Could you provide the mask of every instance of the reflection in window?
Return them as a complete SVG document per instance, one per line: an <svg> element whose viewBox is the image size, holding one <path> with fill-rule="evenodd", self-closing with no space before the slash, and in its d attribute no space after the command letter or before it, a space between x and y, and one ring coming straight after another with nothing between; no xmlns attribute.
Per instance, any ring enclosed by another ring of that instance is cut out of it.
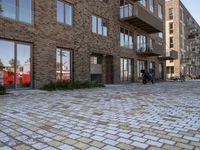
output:
<svg viewBox="0 0 200 150"><path fill-rule="evenodd" d="M147 40L146 36L140 35L138 35L137 38L137 51L140 52L145 52L147 49Z"/></svg>
<svg viewBox="0 0 200 150"><path fill-rule="evenodd" d="M71 81L71 72L72 74L71 67L71 51L66 49L62 49L58 48L56 54L57 52L56 57L56 79L57 81L61 80L66 81Z"/></svg>
<svg viewBox="0 0 200 150"><path fill-rule="evenodd" d="M120 46L123 47L132 49L133 47L133 40L132 33L129 31L123 28L120 28Z"/></svg>
<svg viewBox="0 0 200 150"><path fill-rule="evenodd" d="M137 63L137 78L140 79L142 78L142 75L141 70L146 70L147 69L146 65L146 61L138 60Z"/></svg>
<svg viewBox="0 0 200 150"><path fill-rule="evenodd" d="M150 10L153 14L154 12L154 0L149 0L149 4Z"/></svg>
<svg viewBox="0 0 200 150"><path fill-rule="evenodd" d="M158 17L161 19L163 19L163 6L160 4L158 4Z"/></svg>
<svg viewBox="0 0 200 150"><path fill-rule="evenodd" d="M108 34L108 27L107 20L97 16L94 16L93 14L92 19L92 32L95 33L96 33L100 35L107 36Z"/></svg>
<svg viewBox="0 0 200 150"><path fill-rule="evenodd" d="M1 16L5 17L19 21L31 24L32 22L32 0L1 0L0 3L1 8L0 13Z"/></svg>
<svg viewBox="0 0 200 150"><path fill-rule="evenodd" d="M61 23L67 24L68 25L72 25L72 21L73 15L72 13L73 9L72 11L72 6L62 1L58 0L57 1L57 21Z"/></svg>
<svg viewBox="0 0 200 150"><path fill-rule="evenodd" d="M122 82L125 81L131 81L132 75L132 70L131 59L121 58L120 61L120 66L121 70L120 68L121 72L120 75L121 76L121 80Z"/></svg>
<svg viewBox="0 0 200 150"><path fill-rule="evenodd" d="M139 1L145 8L146 6L147 0L141 0Z"/></svg>

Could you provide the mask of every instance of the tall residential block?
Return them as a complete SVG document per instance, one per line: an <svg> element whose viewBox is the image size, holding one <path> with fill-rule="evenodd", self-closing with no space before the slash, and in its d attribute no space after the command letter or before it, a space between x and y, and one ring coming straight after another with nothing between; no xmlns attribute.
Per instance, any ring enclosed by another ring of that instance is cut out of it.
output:
<svg viewBox="0 0 200 150"><path fill-rule="evenodd" d="M109 84L116 83L126 83L140 81L142 76L141 71L142 69L150 70L157 80L165 80L165 60L174 58L165 53L165 10L164 12L165 4L164 0L69 0L0 0L0 83L11 89L28 88L38 88L51 82L62 81L98 81Z"/></svg>

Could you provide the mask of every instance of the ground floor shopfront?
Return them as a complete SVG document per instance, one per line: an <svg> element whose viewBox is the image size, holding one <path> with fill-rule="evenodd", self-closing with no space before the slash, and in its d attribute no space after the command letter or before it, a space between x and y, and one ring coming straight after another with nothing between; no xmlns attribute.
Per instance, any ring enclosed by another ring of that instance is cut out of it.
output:
<svg viewBox="0 0 200 150"><path fill-rule="evenodd" d="M39 49L34 43L21 42L4 39L0 39L0 84L5 85L9 89L32 88L38 88L42 86L51 82L62 81L66 81L70 82L77 81L97 81L102 82L107 84L120 83L128 83L133 82L140 81L142 77L141 70L147 70L151 72L156 80L164 80L165 78L164 74L165 70L165 63L160 61L155 58L151 59L147 58L134 58L122 57L114 55L106 54L95 53L91 52L84 55L83 56L78 53L72 49L55 46L54 51L53 48L49 50L48 54L44 55L42 53L39 55L34 51ZM84 58L80 60L81 55Z"/></svg>

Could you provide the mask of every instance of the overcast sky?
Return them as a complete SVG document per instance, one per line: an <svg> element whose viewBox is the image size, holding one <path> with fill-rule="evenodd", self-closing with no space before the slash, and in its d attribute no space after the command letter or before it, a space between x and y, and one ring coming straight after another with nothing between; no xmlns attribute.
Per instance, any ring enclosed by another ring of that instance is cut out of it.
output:
<svg viewBox="0 0 200 150"><path fill-rule="evenodd" d="M200 26L200 0L181 0L182 2L192 15L198 23Z"/></svg>

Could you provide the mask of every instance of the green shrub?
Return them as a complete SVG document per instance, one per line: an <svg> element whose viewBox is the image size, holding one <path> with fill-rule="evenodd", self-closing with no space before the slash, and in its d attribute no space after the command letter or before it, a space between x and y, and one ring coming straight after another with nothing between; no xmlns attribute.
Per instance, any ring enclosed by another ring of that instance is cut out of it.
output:
<svg viewBox="0 0 200 150"><path fill-rule="evenodd" d="M83 82L76 82L72 83L63 81L59 81L55 83L52 82L44 86L43 86L42 90L52 91L61 90L67 90L82 89L89 88L104 87L104 84L97 82L91 82L87 81Z"/></svg>
<svg viewBox="0 0 200 150"><path fill-rule="evenodd" d="M5 95L6 94L6 90L5 86L1 85L0 86L0 95Z"/></svg>

